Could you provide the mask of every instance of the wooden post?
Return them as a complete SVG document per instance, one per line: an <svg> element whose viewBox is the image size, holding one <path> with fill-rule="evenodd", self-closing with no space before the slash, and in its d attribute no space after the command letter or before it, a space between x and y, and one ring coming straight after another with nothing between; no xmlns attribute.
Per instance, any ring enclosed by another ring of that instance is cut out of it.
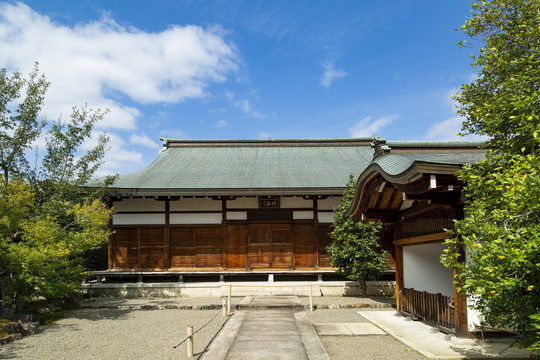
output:
<svg viewBox="0 0 540 360"><path fill-rule="evenodd" d="M187 344L187 356L189 357L193 357L193 326L189 325L187 327L187 337L188 335Z"/></svg>
<svg viewBox="0 0 540 360"><path fill-rule="evenodd" d="M225 298L223 298L222 301L222 307L223 313L223 317L226 317L227 315L227 302Z"/></svg>
<svg viewBox="0 0 540 360"><path fill-rule="evenodd" d="M312 291L312 284L310 284L310 311L313 311L313 306Z"/></svg>
<svg viewBox="0 0 540 360"><path fill-rule="evenodd" d="M438 325L441 325L442 323L441 318L442 306L442 295L441 293L437 293L436 296L436 321Z"/></svg>
<svg viewBox="0 0 540 360"><path fill-rule="evenodd" d="M228 298L227 307L228 311L231 311L232 313L231 306L231 284L228 284Z"/></svg>
<svg viewBox="0 0 540 360"><path fill-rule="evenodd" d="M402 302L402 296L401 292L404 287L403 264L403 248L396 246L395 249L395 276L396 284L395 288L396 292L396 301L397 309L396 309L398 313L404 310Z"/></svg>

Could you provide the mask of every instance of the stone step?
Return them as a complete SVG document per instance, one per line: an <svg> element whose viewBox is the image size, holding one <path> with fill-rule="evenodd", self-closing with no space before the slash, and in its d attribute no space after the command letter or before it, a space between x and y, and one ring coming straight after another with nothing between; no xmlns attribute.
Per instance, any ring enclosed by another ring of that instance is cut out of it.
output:
<svg viewBox="0 0 540 360"><path fill-rule="evenodd" d="M254 297L250 296L246 296L240 303L236 305L236 310L303 310L304 306L299 300L297 296L260 296Z"/></svg>

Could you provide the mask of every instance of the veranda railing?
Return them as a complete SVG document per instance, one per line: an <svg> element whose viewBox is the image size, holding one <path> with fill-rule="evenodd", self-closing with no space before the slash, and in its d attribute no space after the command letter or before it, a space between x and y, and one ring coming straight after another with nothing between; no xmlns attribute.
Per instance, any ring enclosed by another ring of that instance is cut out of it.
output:
<svg viewBox="0 0 540 360"><path fill-rule="evenodd" d="M455 331L455 315L454 298L452 297L445 296L439 293L435 294L424 291L418 291L412 288L403 288L401 292L400 306L400 310L411 315L422 319L426 321L432 321L442 327Z"/></svg>

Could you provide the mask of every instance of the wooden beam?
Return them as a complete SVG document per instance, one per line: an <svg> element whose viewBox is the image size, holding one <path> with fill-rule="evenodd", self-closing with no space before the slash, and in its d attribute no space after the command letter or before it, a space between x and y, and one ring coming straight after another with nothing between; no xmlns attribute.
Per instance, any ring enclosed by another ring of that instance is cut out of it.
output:
<svg viewBox="0 0 540 360"><path fill-rule="evenodd" d="M396 223L398 219L398 215L397 212L379 211L368 211L363 214L364 218L364 219L373 220L378 220L384 223L392 223L390 224Z"/></svg>
<svg viewBox="0 0 540 360"><path fill-rule="evenodd" d="M388 187L384 189L382 193L382 197L377 207L380 210L386 210L387 208L393 193L396 191L393 187Z"/></svg>
<svg viewBox="0 0 540 360"><path fill-rule="evenodd" d="M378 201L381 193L379 192L372 192L370 196L369 201L367 208L368 210L375 209L377 206Z"/></svg>
<svg viewBox="0 0 540 360"><path fill-rule="evenodd" d="M400 208L403 201L402 193L400 191L396 190L393 195L393 199L392 199L388 208L388 210L397 210Z"/></svg>
<svg viewBox="0 0 540 360"><path fill-rule="evenodd" d="M411 194L406 197L411 200L422 201L430 201L434 204L447 204L449 205L458 203L460 199L461 193L459 192L428 192L421 194Z"/></svg>
<svg viewBox="0 0 540 360"><path fill-rule="evenodd" d="M440 232L438 233L432 234L413 237L399 239L394 242L395 246L399 247L406 246L426 244L433 243L438 243L442 242L446 239L450 238L452 236L446 232Z"/></svg>
<svg viewBox="0 0 540 360"><path fill-rule="evenodd" d="M393 183L392 185L399 190L407 194L407 195L412 194L420 194L424 193L429 190L430 186L430 181L429 177L422 177L421 179L413 183L407 184L399 184Z"/></svg>
<svg viewBox="0 0 540 360"><path fill-rule="evenodd" d="M368 198L371 199L371 194L375 193L380 194L374 190L376 189L385 181L383 177L379 175L379 176L374 179L367 187L363 195ZM363 201L363 205L361 206L359 211L358 214L359 215L365 212L368 208L371 202L371 200L369 201Z"/></svg>

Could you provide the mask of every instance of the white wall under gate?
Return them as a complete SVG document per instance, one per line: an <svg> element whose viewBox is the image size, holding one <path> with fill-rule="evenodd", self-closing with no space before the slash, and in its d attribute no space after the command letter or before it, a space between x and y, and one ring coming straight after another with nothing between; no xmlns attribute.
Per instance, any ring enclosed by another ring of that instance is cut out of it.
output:
<svg viewBox="0 0 540 360"><path fill-rule="evenodd" d="M404 287L436 294L437 293L447 296L454 297L453 278L453 272L440 263L440 258L445 248L445 244L427 244L425 245L407 246L403 248L403 265Z"/></svg>

